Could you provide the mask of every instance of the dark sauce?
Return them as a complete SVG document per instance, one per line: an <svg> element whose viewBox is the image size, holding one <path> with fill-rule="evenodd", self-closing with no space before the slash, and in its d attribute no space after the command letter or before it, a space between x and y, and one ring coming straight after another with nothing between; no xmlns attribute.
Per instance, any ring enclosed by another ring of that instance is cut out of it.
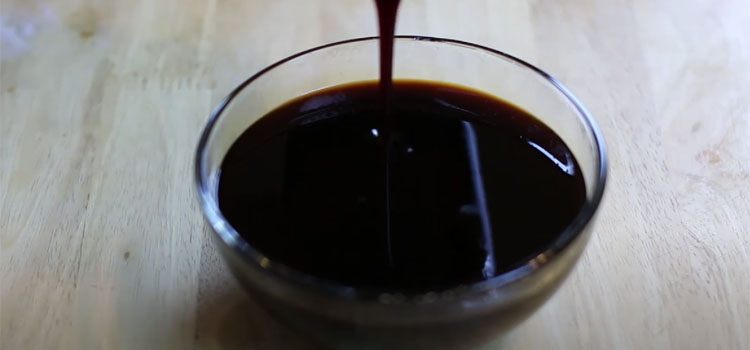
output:
<svg viewBox="0 0 750 350"><path fill-rule="evenodd" d="M337 284L411 293L445 289L490 278L521 265L546 248L576 216L585 201L586 193L580 168L568 147L550 128L516 106L480 92L456 86L435 83L398 80L392 85L388 129L384 131L382 97L377 81L333 87L306 95L278 107L247 129L230 148L222 164L218 191L220 210L241 236L271 261ZM387 133L388 157L385 161L382 149Z"/></svg>
<svg viewBox="0 0 750 350"><path fill-rule="evenodd" d="M379 86L379 92L381 113L378 126L382 137L379 143L379 156L382 166L385 185L384 198L385 211L384 232L387 246L391 247L391 227L390 206L391 200L390 171L393 143L391 135L392 125L392 118L393 70L393 63L395 30L398 8L401 0L375 0L377 12L380 45L379 50L380 67ZM389 249L388 254L388 262L393 268L393 254Z"/></svg>

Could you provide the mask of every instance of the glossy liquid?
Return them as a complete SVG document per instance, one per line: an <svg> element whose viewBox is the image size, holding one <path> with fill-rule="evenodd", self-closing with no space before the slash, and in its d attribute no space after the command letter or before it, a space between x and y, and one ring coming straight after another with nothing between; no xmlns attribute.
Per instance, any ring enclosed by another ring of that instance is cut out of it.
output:
<svg viewBox="0 0 750 350"><path fill-rule="evenodd" d="M381 93L377 82L352 84L331 88L298 98L272 111L246 130L231 147L222 163L219 187L220 211L246 240L275 263L280 263L308 274L344 285L407 292L441 290L490 278L522 264L545 249L573 219L585 201L586 193L582 173L567 146L552 130L519 108L487 95L455 86L421 82L396 81L393 86L390 114L388 172L382 152L384 142Z"/></svg>
<svg viewBox="0 0 750 350"><path fill-rule="evenodd" d="M379 123L379 129L382 136L379 146L379 157L383 165L383 173L385 184L384 202L386 214L384 225L386 243L389 248L388 252L389 264L393 266L393 253L391 249L391 212L390 205L391 201L390 170L393 144L391 135L392 123L392 117L393 71L393 59L395 27L400 0L375 0L378 22L380 45L379 58L380 62L379 91L381 113Z"/></svg>

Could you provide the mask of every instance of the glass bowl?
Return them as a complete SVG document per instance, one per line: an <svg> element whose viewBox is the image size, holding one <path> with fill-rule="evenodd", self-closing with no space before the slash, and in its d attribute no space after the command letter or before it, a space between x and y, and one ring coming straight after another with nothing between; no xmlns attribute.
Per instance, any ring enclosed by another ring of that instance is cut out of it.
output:
<svg viewBox="0 0 750 350"><path fill-rule="evenodd" d="M565 87L545 72L513 56L475 44L447 39L417 36L397 36L395 42L394 79L427 80L466 86L499 97L524 109L549 126L564 140L578 161L585 180L587 199L578 215L542 252L521 266L491 279L451 290L407 296L396 293L377 293L318 279L287 267L266 257L243 239L219 211L217 192L221 163L230 146L250 125L275 108L292 99L322 88L378 78L378 37L353 39L321 46L288 57L260 71L232 91L211 116L199 141L195 162L195 172L198 195L205 216L215 232L215 241L227 265L245 289L276 317L290 327L310 335L328 346L363 349L374 348L442 349L465 348L486 342L524 320L554 292L574 266L589 239L595 215L605 188L607 160L603 139L593 118L580 101Z"/></svg>

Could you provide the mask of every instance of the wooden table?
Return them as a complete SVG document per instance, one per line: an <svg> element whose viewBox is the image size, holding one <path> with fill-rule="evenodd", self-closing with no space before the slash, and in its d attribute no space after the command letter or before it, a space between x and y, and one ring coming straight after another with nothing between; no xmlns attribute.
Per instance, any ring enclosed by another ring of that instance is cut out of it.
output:
<svg viewBox="0 0 750 350"><path fill-rule="evenodd" d="M250 300L245 298L220 261L193 194L192 157L197 137L210 111L235 85L260 68L297 51L328 42L376 33L373 5L367 0L112 0L3 0L0 15L2 42L0 71L0 258L1 308L0 349L284 349L305 348L305 342L273 322ZM397 32L452 37L495 47L525 59L553 73L582 98L599 121L609 145L611 177L595 235L575 272L553 299L524 324L486 348L535 349L750 349L750 3L746 0L698 1L664 0L573 0L569 1L515 0L404 0Z"/></svg>

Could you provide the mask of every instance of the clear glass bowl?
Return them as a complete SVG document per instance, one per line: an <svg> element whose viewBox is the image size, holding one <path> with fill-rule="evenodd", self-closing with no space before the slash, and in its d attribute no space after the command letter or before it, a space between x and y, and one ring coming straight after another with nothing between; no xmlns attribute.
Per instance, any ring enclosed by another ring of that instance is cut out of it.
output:
<svg viewBox="0 0 750 350"><path fill-rule="evenodd" d="M327 87L378 78L378 37L349 40L326 45L299 53L267 67L244 82L231 93L211 116L198 145L195 166L198 194L204 214L216 233L215 240L226 262L238 280L261 304L289 326L311 335L328 345L359 348L463 348L486 342L526 318L554 292L577 261L590 235L593 220L605 187L607 160L603 140L595 121L583 105L567 88L543 71L521 60L501 52L474 44L447 39L399 35L395 41L394 79L429 80L466 86L497 96L526 110L552 128L567 144L579 162L586 183L587 200L577 217L543 252L520 267L488 280L453 290L408 297L396 293L380 294L323 281L289 268L266 257L247 243L225 219L219 209L217 193L221 162L232 143L252 124L273 109L298 96Z"/></svg>

